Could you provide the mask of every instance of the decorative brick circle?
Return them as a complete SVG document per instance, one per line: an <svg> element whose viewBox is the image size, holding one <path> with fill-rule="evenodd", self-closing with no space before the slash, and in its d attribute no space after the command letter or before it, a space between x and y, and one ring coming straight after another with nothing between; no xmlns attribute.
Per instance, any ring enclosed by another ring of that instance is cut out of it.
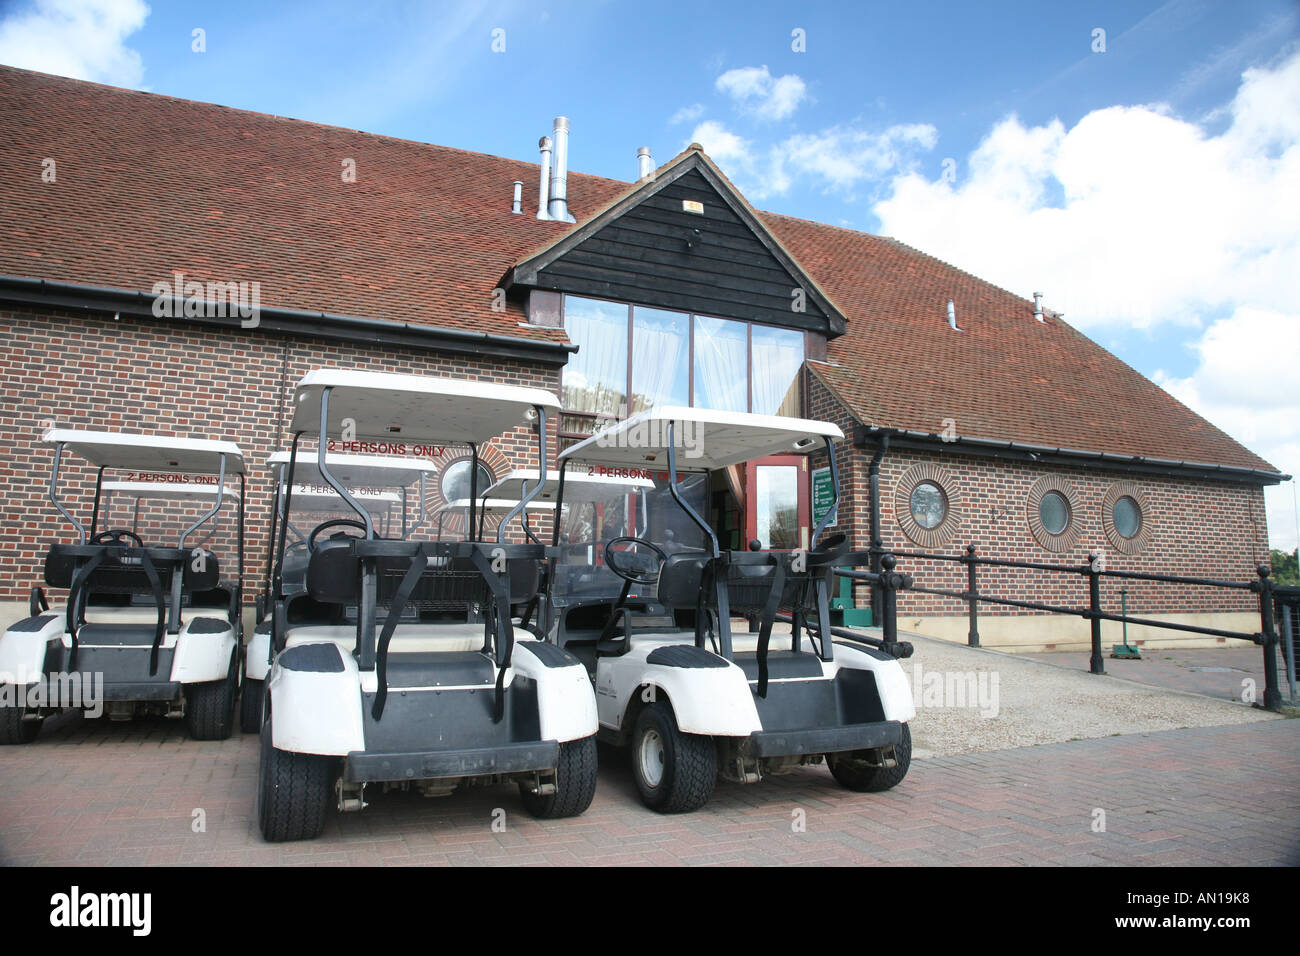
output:
<svg viewBox="0 0 1300 956"><path fill-rule="evenodd" d="M1054 476L1043 476L1031 486L1026 502L1028 524L1032 535L1039 545L1049 551L1057 553L1068 551L1073 548L1079 536L1079 502L1077 492L1070 483ZM1044 497L1051 492L1056 492L1064 498L1069 509L1069 515L1066 527L1060 534L1053 534L1043 524L1040 512L1040 505Z"/></svg>
<svg viewBox="0 0 1300 956"><path fill-rule="evenodd" d="M895 491L895 513L905 536L923 548L935 548L947 543L960 531L961 517L953 491L955 484L953 477L944 469L931 463L920 463L909 468L898 480ZM935 483L943 494L946 506L944 519L935 528L924 528L912 517L911 496L916 487L925 482Z"/></svg>
<svg viewBox="0 0 1300 956"><path fill-rule="evenodd" d="M1118 482L1111 485L1108 489L1102 503L1102 525L1108 542L1118 551L1124 554L1137 554L1144 550L1150 543L1153 533L1150 502L1145 490L1138 484L1131 482ZM1139 511L1139 527L1135 536L1127 538L1120 534L1114 523L1114 508L1117 502L1124 497L1132 498L1137 504Z"/></svg>

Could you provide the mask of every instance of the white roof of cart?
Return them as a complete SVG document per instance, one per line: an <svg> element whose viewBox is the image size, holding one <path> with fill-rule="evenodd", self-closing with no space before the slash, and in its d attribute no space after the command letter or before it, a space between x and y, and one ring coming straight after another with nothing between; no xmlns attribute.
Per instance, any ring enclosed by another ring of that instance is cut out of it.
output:
<svg viewBox="0 0 1300 956"><path fill-rule="evenodd" d="M226 474L244 474L243 454L238 445L229 441L183 438L164 435L146 435L117 432L51 428L43 433L40 441L51 444L64 443L68 449L97 467L123 468L158 474L195 474L214 475L218 473L220 456L226 455Z"/></svg>
<svg viewBox="0 0 1300 956"><path fill-rule="evenodd" d="M620 487L630 489L654 487L654 481L648 478L611 476L571 471L565 475L566 488L576 484L600 485L604 489L614 490ZM524 493L524 486L534 487L539 479L538 469L520 469L512 472L492 485L485 493L517 502ZM542 501L554 499L558 495L559 487L558 481L551 479L534 501Z"/></svg>
<svg viewBox="0 0 1300 956"><path fill-rule="evenodd" d="M843 432L833 423L786 417L673 406L663 406L642 411L595 434L561 453L560 458L586 461L618 466L661 469L667 467L667 422L674 422L678 470L715 470L769 455L807 453L822 447L823 438L843 439Z"/></svg>
<svg viewBox="0 0 1300 956"><path fill-rule="evenodd" d="M414 375L334 369L315 369L301 379L295 391L291 431L318 434L321 390L330 386L330 435L338 434L339 424L347 417L355 422L357 437L395 443L481 443L524 423L527 412L536 406L558 411L560 405L556 395L539 388Z"/></svg>
<svg viewBox="0 0 1300 956"><path fill-rule="evenodd" d="M215 480L211 483L205 483L158 481L104 481L101 490L105 494L123 494L136 498L171 500L201 497L214 498L217 491ZM238 500L239 495L237 490L228 487L223 490L223 498Z"/></svg>
<svg viewBox="0 0 1300 956"><path fill-rule="evenodd" d="M475 509L485 511L489 514L506 513L519 506L519 499L489 498L478 502ZM471 500L466 498L449 502L440 506L434 513L447 512L462 510L467 511ZM549 501L535 501L529 503L527 510L532 511L553 511L556 503Z"/></svg>
<svg viewBox="0 0 1300 956"><path fill-rule="evenodd" d="M394 471L412 472L407 482L416 481L419 471L434 475L440 470L438 465L424 458L336 453L327 453L326 460L331 473L342 482L352 484L393 485ZM319 469L316 451L298 450L294 467L295 486L300 481L312 483L325 483ZM273 453L267 460L266 465L273 468L288 462L291 454L286 450Z"/></svg>

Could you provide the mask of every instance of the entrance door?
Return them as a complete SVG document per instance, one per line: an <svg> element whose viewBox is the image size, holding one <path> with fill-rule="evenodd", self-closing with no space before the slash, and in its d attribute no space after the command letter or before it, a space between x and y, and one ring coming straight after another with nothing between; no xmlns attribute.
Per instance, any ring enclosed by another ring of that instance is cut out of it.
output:
<svg viewBox="0 0 1300 956"><path fill-rule="evenodd" d="M810 536L808 489L808 459L804 456L771 456L750 462L746 467L746 543L757 538L762 550L784 550L807 549Z"/></svg>

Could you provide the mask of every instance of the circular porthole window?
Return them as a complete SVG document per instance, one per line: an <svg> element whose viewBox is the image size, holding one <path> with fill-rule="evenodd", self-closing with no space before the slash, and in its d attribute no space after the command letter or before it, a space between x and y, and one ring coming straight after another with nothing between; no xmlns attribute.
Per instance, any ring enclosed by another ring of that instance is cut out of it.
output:
<svg viewBox="0 0 1300 956"><path fill-rule="evenodd" d="M1109 488L1102 502L1102 523L1108 542L1118 551L1125 554L1135 554L1141 552L1150 542L1152 531L1150 519L1151 509L1145 491L1138 485L1131 482L1119 482Z"/></svg>
<svg viewBox="0 0 1300 956"><path fill-rule="evenodd" d="M472 460L468 458L461 458L447 465L443 470L439 487L444 500L450 502L465 500L469 498L471 493L471 470ZM495 480L492 472L480 462L478 469L477 490L479 497Z"/></svg>
<svg viewBox="0 0 1300 956"><path fill-rule="evenodd" d="M952 491L956 486L952 477L939 466L926 463L912 466L900 478L895 489L895 514L902 529L908 538L922 547L929 548L941 546L953 538L961 527Z"/></svg>
<svg viewBox="0 0 1300 956"><path fill-rule="evenodd" d="M1052 490L1046 493L1039 502L1039 517L1045 531L1052 535L1060 535L1064 533L1070 524L1071 513L1069 503L1065 496L1060 491Z"/></svg>
<svg viewBox="0 0 1300 956"><path fill-rule="evenodd" d="M938 527L947 516L947 500L942 488L933 481L925 481L918 484L912 491L910 497L910 509L913 520L922 528L929 530Z"/></svg>
<svg viewBox="0 0 1300 956"><path fill-rule="evenodd" d="M1079 535L1078 523L1075 519L1077 508L1076 492L1068 482L1053 476L1044 476L1036 481L1030 490L1027 502L1027 515L1030 531L1037 543L1045 549L1057 553L1068 551L1073 547Z"/></svg>

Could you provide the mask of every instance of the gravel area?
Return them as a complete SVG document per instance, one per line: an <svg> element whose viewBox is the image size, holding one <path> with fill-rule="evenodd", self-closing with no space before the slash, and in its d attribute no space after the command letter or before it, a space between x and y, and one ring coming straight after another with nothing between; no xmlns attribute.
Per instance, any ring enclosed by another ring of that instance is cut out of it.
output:
<svg viewBox="0 0 1300 956"><path fill-rule="evenodd" d="M974 648L902 632L899 639L910 641L916 649L912 658L901 662L912 683L918 713L912 725L914 753L918 758L991 751L1072 740L1185 728L1237 724L1283 718L1242 703L1142 685L1105 675L1098 675L1001 652Z"/></svg>

